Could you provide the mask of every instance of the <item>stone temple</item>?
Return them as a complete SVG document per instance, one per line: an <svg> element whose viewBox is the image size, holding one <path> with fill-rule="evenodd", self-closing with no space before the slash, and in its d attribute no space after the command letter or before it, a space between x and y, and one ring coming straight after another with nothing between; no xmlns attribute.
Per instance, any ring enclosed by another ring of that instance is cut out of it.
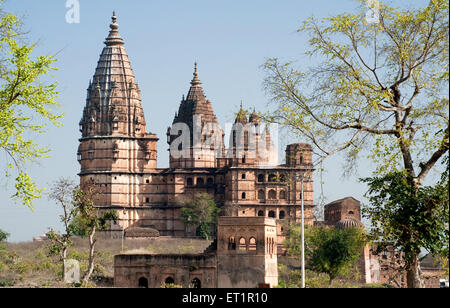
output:
<svg viewBox="0 0 450 308"><path fill-rule="evenodd" d="M114 15L93 79L89 82L86 103L80 123L81 136L77 159L81 165L80 180L82 185L93 181L101 188L101 196L98 205L101 209L118 211L119 220L110 230L111 236L120 237L124 229L126 235L153 234L182 237L195 235L195 231L185 227L180 217L182 205L196 194L207 193L213 196L219 206L227 210L228 215L242 217L265 217L296 222L300 221L301 184L298 175L312 172L312 147L307 144L293 144L286 147L286 164L280 165L276 163L276 154L268 127L263 127L258 116L255 112L248 117L242 109L237 114L230 140L229 147L225 147L224 132L219 126L212 104L205 96L196 65L188 93L183 99L167 133L167 139L170 149L170 168L157 168L157 136L148 132L141 99L141 92L133 71ZM305 222L313 225L313 180L311 176L304 185ZM197 137L195 131L209 126L216 128L215 132ZM157 102L147 102L147 106L158 113ZM213 133L216 138L214 145L205 144ZM241 134L235 127L244 127L248 130ZM184 138L178 138L183 128L187 131ZM248 138L249 129L255 138ZM281 224L277 233L282 234Z"/></svg>
<svg viewBox="0 0 450 308"><path fill-rule="evenodd" d="M296 143L286 146L285 164L277 163L277 152L268 126L263 126L256 111L248 117L241 107L231 128L229 144L225 146L225 133L218 123L211 100L206 99L196 64L188 93L182 100L167 133L170 157L168 168L157 168L157 135L148 133L141 98L141 92L133 72L114 12L109 33L92 79L87 90L87 98L80 125L81 136L77 159L81 165L80 185L94 183L101 189L97 205L101 210L116 211L119 219L105 234L112 237L143 238L160 236L193 237L197 231L185 226L181 217L181 208L197 194L204 193L211 195L222 210L217 229L217 240L201 254L165 255L123 253L115 257L115 287L159 287L165 283L175 283L186 287L235 288L273 287L278 284L277 257L285 252L282 245L288 225L301 221L301 200L304 205L304 221L308 225L342 228L362 227L359 201L351 197L335 201L325 206L325 221L319 222L314 220L312 147L308 144ZM390 282L388 263L402 259L393 251L378 258L366 247L358 264L364 282ZM157 102L146 102L148 108L158 113ZM398 284L404 284L404 276Z"/></svg>

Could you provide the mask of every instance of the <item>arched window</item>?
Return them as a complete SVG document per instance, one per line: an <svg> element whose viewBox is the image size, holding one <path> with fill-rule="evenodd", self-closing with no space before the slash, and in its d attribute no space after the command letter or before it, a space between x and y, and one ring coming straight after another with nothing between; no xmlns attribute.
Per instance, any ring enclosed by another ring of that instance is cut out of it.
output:
<svg viewBox="0 0 450 308"><path fill-rule="evenodd" d="M144 277L140 277L142 278L139 278L138 284L139 288L148 288L148 279Z"/></svg>
<svg viewBox="0 0 450 308"><path fill-rule="evenodd" d="M253 236L251 239L250 237L249 244L249 251L256 251L256 240Z"/></svg>
<svg viewBox="0 0 450 308"><path fill-rule="evenodd" d="M354 215L354 212L353 211L349 211L349 213L347 214Z"/></svg>
<svg viewBox="0 0 450 308"><path fill-rule="evenodd" d="M277 196L277 195L276 191L272 189L273 190L270 190L268 194L268 198L271 200L275 200Z"/></svg>
<svg viewBox="0 0 450 308"><path fill-rule="evenodd" d="M247 249L246 243L246 239L242 237L241 237L239 241L239 250L242 251L246 251Z"/></svg>
<svg viewBox="0 0 450 308"><path fill-rule="evenodd" d="M264 216L264 211L260 210L259 212L258 210L258 216L260 217L264 217L265 215Z"/></svg>
<svg viewBox="0 0 450 308"><path fill-rule="evenodd" d="M282 211L280 211L279 215L279 219L284 219L285 217L285 213L282 209Z"/></svg>
<svg viewBox="0 0 450 308"><path fill-rule="evenodd" d="M241 196L243 198L241 199L246 199L246 194L244 191Z"/></svg>
<svg viewBox="0 0 450 308"><path fill-rule="evenodd" d="M281 190L280 193L279 198L282 200L286 200L286 191L285 190Z"/></svg>
<svg viewBox="0 0 450 308"><path fill-rule="evenodd" d="M165 284L175 284L175 282L173 278L171 277L167 277L165 280Z"/></svg>
<svg viewBox="0 0 450 308"><path fill-rule="evenodd" d="M276 216L275 211L271 210L270 212L269 210L268 216L271 218L275 218Z"/></svg>
<svg viewBox="0 0 450 308"><path fill-rule="evenodd" d="M264 181L264 174L259 174L258 177L258 181L259 183L263 183Z"/></svg>
<svg viewBox="0 0 450 308"><path fill-rule="evenodd" d="M245 164L246 163L246 159L245 154L242 158L242 163Z"/></svg>
<svg viewBox="0 0 450 308"><path fill-rule="evenodd" d="M187 178L187 186L193 186L193 179L191 178Z"/></svg>
<svg viewBox="0 0 450 308"><path fill-rule="evenodd" d="M263 201L265 198L265 191L263 190L259 190L258 193L258 200Z"/></svg>
<svg viewBox="0 0 450 308"><path fill-rule="evenodd" d="M242 180L246 179L246 175L244 172L241 176L241 179L244 179Z"/></svg>
<svg viewBox="0 0 450 308"><path fill-rule="evenodd" d="M234 237L230 237L229 240L228 246L228 250L236 250L236 244L235 239Z"/></svg>
<svg viewBox="0 0 450 308"><path fill-rule="evenodd" d="M194 278L191 282L192 287L195 288L201 288L201 283L200 279L196 278Z"/></svg>
<svg viewBox="0 0 450 308"><path fill-rule="evenodd" d="M208 178L207 180L207 184L208 186L212 186L214 183L214 179L212 178Z"/></svg>
<svg viewBox="0 0 450 308"><path fill-rule="evenodd" d="M198 178L197 181L197 186L203 186L204 184L204 179L202 178Z"/></svg>
<svg viewBox="0 0 450 308"><path fill-rule="evenodd" d="M275 182L277 181L277 177L276 174L269 174L269 182Z"/></svg>

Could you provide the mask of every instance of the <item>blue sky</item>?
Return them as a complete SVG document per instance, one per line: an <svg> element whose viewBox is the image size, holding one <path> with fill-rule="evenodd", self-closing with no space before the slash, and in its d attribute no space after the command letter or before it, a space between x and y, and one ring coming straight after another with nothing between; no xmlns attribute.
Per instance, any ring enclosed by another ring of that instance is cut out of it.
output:
<svg viewBox="0 0 450 308"><path fill-rule="evenodd" d="M62 176L78 180L79 165L76 159L79 136L78 125L84 104L89 80L93 75L104 40L107 35L113 9L117 12L120 33L124 39L131 63L142 92L143 104L148 130L159 135L158 156L158 167L168 167L168 157L165 133L173 118L183 94L187 94L195 60L199 63L199 72L203 87L221 123L231 121L242 100L245 107L263 111L267 109L268 100L262 88L264 75L261 66L267 58L297 59L300 66L311 64L302 55L307 45L307 38L295 32L301 22L310 16L325 17L339 13L355 11L359 3L353 0L319 0L315 1L285 0L278 1L268 0L222 1L200 0L183 1L179 0L128 1L110 0L80 1L80 23L68 24L65 18L67 10L64 0L33 1L29 0L8 0L2 8L24 18L24 29L30 42L39 42L36 54L55 55L58 59L56 65L59 69L54 75L59 84L61 110L65 115L62 128L50 128L49 132L36 139L38 143L49 145L53 150L50 158L40 161L39 165L29 166L28 170L40 186L45 187L54 180ZM0 228L11 233L10 241L26 241L47 231L51 227L60 229L58 208L44 197L36 202L34 213L22 205L15 203L8 197L13 193L5 179L0 184ZM365 187L356 181L358 177L370 175L371 166L365 163L360 166L358 176L347 179L341 179L341 157L337 156L326 161L323 190L329 202L350 195L362 201ZM315 187L317 197L321 193L318 174ZM281 138L280 143L303 141ZM397 0L392 3L399 5L409 3ZM427 2L422 1L414 1L414 6ZM5 164L5 157L1 156L0 164Z"/></svg>

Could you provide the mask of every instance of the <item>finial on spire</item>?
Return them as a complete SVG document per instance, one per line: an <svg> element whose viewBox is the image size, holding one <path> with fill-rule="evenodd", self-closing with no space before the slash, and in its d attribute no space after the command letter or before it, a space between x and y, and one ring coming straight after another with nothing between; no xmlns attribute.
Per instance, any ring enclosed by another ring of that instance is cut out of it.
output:
<svg viewBox="0 0 450 308"><path fill-rule="evenodd" d="M107 46L118 45L122 45L125 43L124 42L120 35L118 31L119 27L119 25L117 23L117 16L115 11L113 11L112 19L112 23L110 25L110 30L111 28L109 35L106 40L105 43Z"/></svg>
<svg viewBox="0 0 450 308"><path fill-rule="evenodd" d="M116 30L120 27L119 26L117 23L117 18L116 13L117 12L113 11L112 20L112 25L111 23L110 27L112 30Z"/></svg>
<svg viewBox="0 0 450 308"><path fill-rule="evenodd" d="M197 62L195 62L194 71L194 75L193 73L194 77L192 81L191 80L191 85L193 86L197 86L201 85L201 83L199 79L198 74L197 66L198 66Z"/></svg>

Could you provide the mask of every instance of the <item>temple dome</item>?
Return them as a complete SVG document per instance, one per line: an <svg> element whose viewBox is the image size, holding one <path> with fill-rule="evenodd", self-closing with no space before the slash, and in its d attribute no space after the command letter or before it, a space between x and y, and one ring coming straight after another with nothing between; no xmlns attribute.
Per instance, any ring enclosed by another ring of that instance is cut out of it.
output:
<svg viewBox="0 0 450 308"><path fill-rule="evenodd" d="M251 123L258 125L260 124L260 118L257 112L254 110L250 116L249 121Z"/></svg>
<svg viewBox="0 0 450 308"><path fill-rule="evenodd" d="M338 221L335 226L337 227L335 228L342 230L354 228L358 228L363 229L365 228L363 223L360 221L353 218L345 218L345 219Z"/></svg>
<svg viewBox="0 0 450 308"><path fill-rule="evenodd" d="M241 123L242 125L246 125L248 122L245 110L243 108L242 102L240 108L240 109L236 116L235 120L235 124L237 123Z"/></svg>

